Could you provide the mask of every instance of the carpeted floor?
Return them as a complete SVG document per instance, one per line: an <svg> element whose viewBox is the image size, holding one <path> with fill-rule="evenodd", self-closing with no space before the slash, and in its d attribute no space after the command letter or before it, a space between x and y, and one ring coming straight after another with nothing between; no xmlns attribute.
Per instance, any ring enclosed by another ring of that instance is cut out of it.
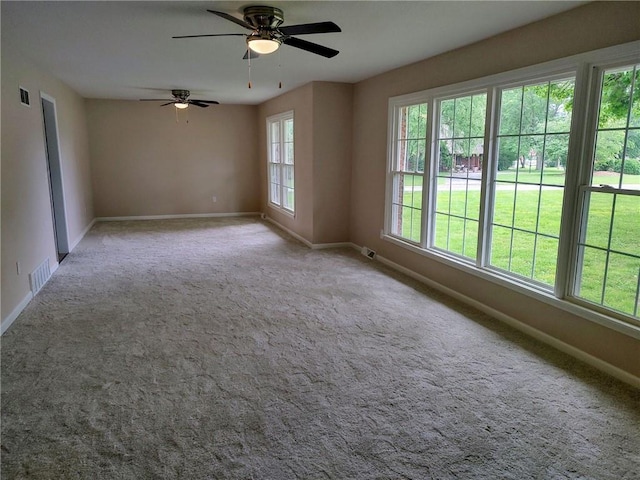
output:
<svg viewBox="0 0 640 480"><path fill-rule="evenodd" d="M638 479L640 469L640 392L390 270L350 249L312 251L257 219L235 218L98 223L2 338L2 479L272 479Z"/></svg>

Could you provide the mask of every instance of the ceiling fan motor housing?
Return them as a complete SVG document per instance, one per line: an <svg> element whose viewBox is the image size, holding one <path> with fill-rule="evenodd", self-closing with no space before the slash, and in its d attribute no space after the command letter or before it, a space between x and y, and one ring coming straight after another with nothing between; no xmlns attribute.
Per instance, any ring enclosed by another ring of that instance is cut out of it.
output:
<svg viewBox="0 0 640 480"><path fill-rule="evenodd" d="M245 22L259 30L268 30L277 29L284 21L284 16L283 11L277 8L268 6L251 6L245 8L243 12Z"/></svg>
<svg viewBox="0 0 640 480"><path fill-rule="evenodd" d="M190 95L190 90L175 89L171 91L174 98L179 99L182 103L186 103L187 100Z"/></svg>

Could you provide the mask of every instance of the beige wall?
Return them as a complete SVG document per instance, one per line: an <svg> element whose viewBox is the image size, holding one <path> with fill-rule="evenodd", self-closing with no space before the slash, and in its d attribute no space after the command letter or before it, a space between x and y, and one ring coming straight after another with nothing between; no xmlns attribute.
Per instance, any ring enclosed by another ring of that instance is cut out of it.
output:
<svg viewBox="0 0 640 480"><path fill-rule="evenodd" d="M349 240L349 220L350 202L352 119L353 85L349 84L326 82L313 82L313 139L314 143L313 164L313 221L314 227L313 244L344 242Z"/></svg>
<svg viewBox="0 0 640 480"><path fill-rule="evenodd" d="M344 242L349 241L349 208L350 200L352 116L351 110L353 86L349 84L330 82L313 82L264 103L260 106L258 122L259 132L258 137L262 193L262 210L277 222L313 244ZM290 111L294 111L295 184L296 211L295 218L269 206L267 202L267 189L266 166L267 161L266 138L266 119L270 116Z"/></svg>
<svg viewBox="0 0 640 480"><path fill-rule="evenodd" d="M256 128L257 106L216 105L206 108L191 107L180 112L177 123L175 108L170 106L160 107L159 103L148 101L86 100L90 143L95 210L96 217L105 217L258 212L260 207Z"/></svg>
<svg viewBox="0 0 640 480"><path fill-rule="evenodd" d="M83 99L60 81L31 64L12 46L2 39L2 83L1 90L2 112L2 165L1 194L2 209L1 228L1 312L3 322L28 298L30 291L28 274L48 256L52 270L57 265L49 191L40 91L55 99L57 115L66 217L69 242L72 247L78 242L93 218L93 213L86 120ZM19 85L30 91L31 107L21 106L19 99ZM16 262L21 263L21 274L17 275Z"/></svg>
<svg viewBox="0 0 640 480"><path fill-rule="evenodd" d="M459 82L600 48L640 39L640 2L607 3L590 4L530 25L436 57L368 79L355 85L353 113L354 117L351 196L351 242L372 248L388 259L517 319L583 351L635 375L640 377L640 341L504 288L411 252L380 239L379 233L383 225L384 211L388 98L393 96Z"/></svg>

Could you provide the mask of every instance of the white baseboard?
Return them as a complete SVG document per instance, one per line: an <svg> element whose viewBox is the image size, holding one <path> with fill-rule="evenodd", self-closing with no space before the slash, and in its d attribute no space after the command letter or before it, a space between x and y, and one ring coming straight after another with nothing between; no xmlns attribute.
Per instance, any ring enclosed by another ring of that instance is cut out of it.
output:
<svg viewBox="0 0 640 480"><path fill-rule="evenodd" d="M297 240L304 244L309 248L313 248L313 244L309 241L303 237L289 229L273 219L273 218L269 217L262 213L261 218L274 225L280 229L284 231Z"/></svg>
<svg viewBox="0 0 640 480"><path fill-rule="evenodd" d="M25 296L8 316L2 320L0 327L0 335L3 335L11 326L34 297L33 293L29 291L26 296ZM55 262L50 268L50 274L44 284L48 283L59 266L59 262Z"/></svg>
<svg viewBox="0 0 640 480"><path fill-rule="evenodd" d="M502 322L534 338L594 367L599 370L637 388L640 388L640 378L605 361L581 350L518 320L478 301L460 293L381 256L377 254L376 259L382 263L443 293L477 309Z"/></svg>
<svg viewBox="0 0 640 480"><path fill-rule="evenodd" d="M354 244L350 242L336 242L332 243L312 244L312 249L321 249L342 248L346 247L350 248L354 248Z"/></svg>
<svg viewBox="0 0 640 480"><path fill-rule="evenodd" d="M74 241L71 245L70 247L70 251L73 251L80 242L85 236L88 232L93 226L96 222L97 220L94 218L88 225Z"/></svg>
<svg viewBox="0 0 640 480"><path fill-rule="evenodd" d="M110 221L119 221L142 220L154 220L173 219L196 218L211 218L234 217L255 216L259 216L261 212L232 212L230 213L215 213L193 214L182 214L160 215L132 216L102 217L97 217L95 221L105 222Z"/></svg>
<svg viewBox="0 0 640 480"><path fill-rule="evenodd" d="M16 307L6 318L2 320L0 328L0 335L4 334L9 328L32 299L33 295L30 291Z"/></svg>
<svg viewBox="0 0 640 480"><path fill-rule="evenodd" d="M309 241L266 215L262 214L261 218L271 223L288 234L304 244L308 247L312 249L320 249L341 248L345 247L356 248L352 242L341 242L327 243L315 244Z"/></svg>

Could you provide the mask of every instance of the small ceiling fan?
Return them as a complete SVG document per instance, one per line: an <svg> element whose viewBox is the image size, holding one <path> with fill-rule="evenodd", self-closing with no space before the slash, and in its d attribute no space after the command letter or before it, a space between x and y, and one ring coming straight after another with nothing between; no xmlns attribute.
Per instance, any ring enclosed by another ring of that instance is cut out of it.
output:
<svg viewBox="0 0 640 480"><path fill-rule="evenodd" d="M219 104L219 102L210 100L203 100L191 99L189 98L190 94L189 90L175 89L171 91L174 100L163 104L160 106L174 105L178 109L185 109L190 105L194 105L203 108L207 107L214 104ZM165 101L168 99L139 99L142 101Z"/></svg>
<svg viewBox="0 0 640 480"><path fill-rule="evenodd" d="M246 36L247 47L251 50L250 57L254 58L262 54L274 53L282 43L303 50L328 58L336 56L340 51L291 36L322 33L341 32L340 27L332 22L324 22L305 24L281 26L284 21L284 15L281 9L268 6L248 6L243 11L243 20L224 12L211 10L207 11L252 31L247 34L239 33L175 36L171 38L187 38L229 36ZM244 58L249 57L249 49Z"/></svg>

